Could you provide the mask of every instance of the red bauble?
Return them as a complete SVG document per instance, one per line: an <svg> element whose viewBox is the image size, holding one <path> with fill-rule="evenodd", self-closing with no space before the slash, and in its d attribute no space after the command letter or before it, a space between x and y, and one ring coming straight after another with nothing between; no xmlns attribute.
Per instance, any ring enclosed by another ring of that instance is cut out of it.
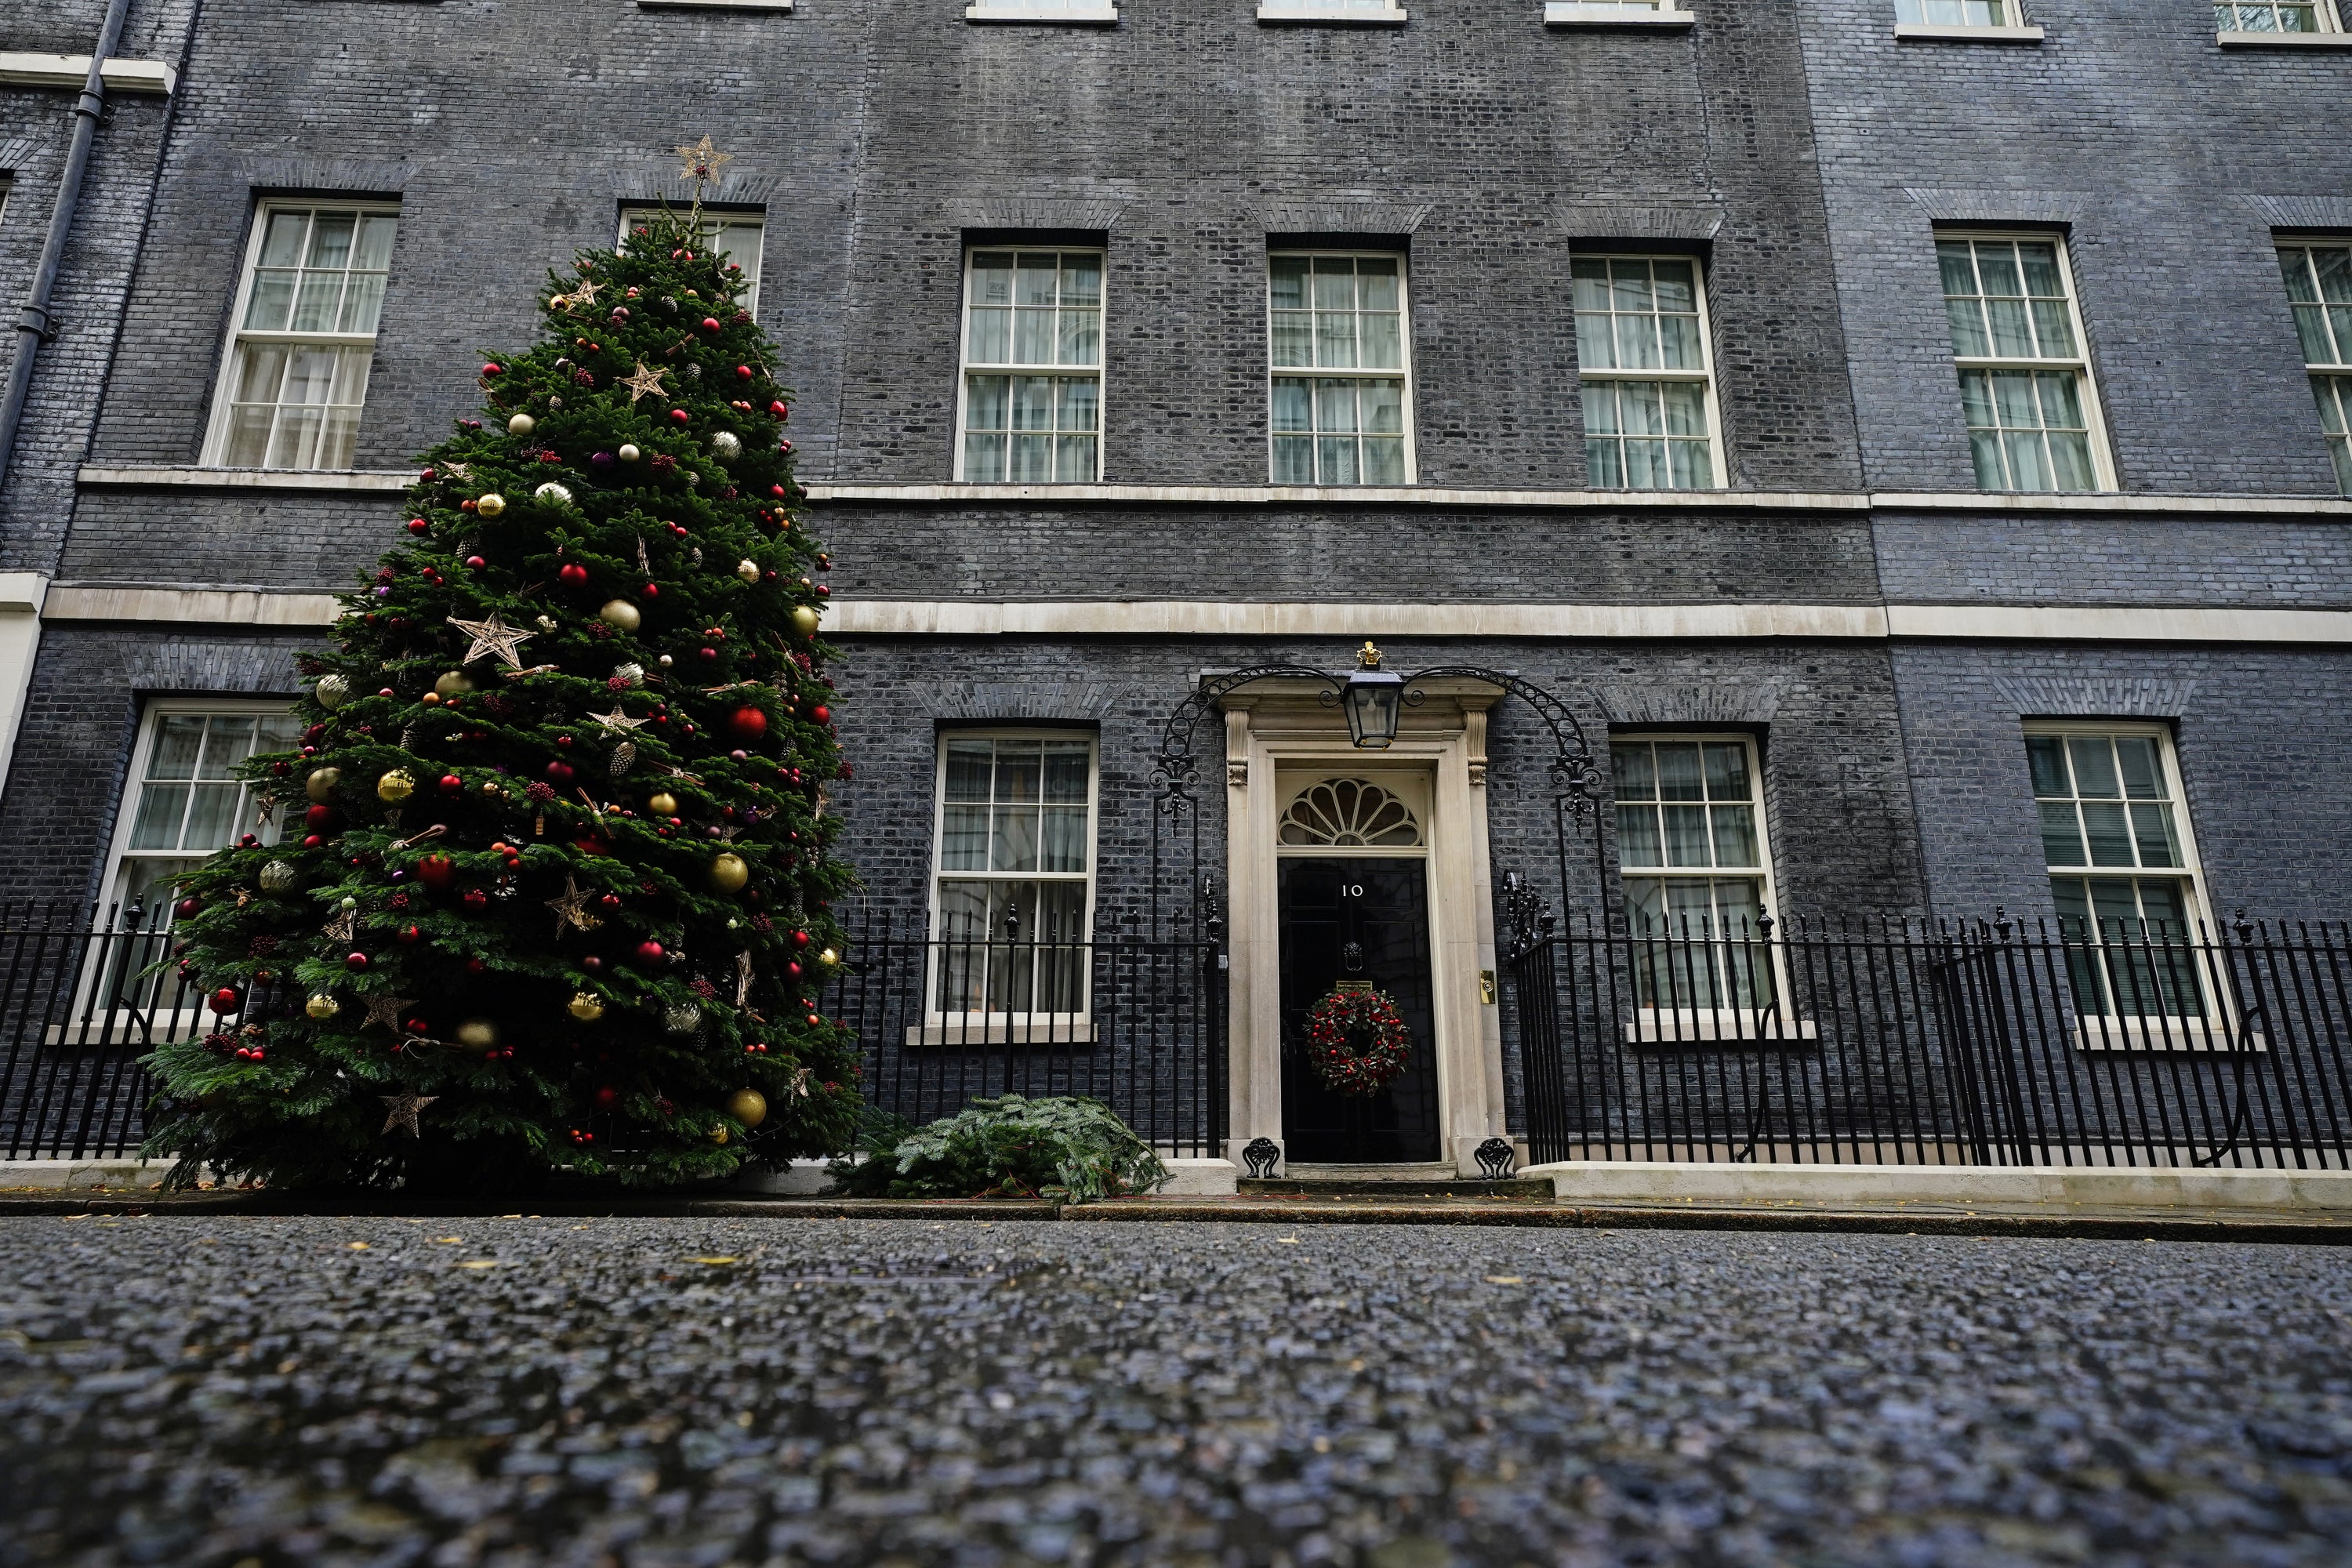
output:
<svg viewBox="0 0 2352 1568"><path fill-rule="evenodd" d="M811 708L810 716L813 721L820 724L829 723L831 716L828 708L822 704Z"/></svg>
<svg viewBox="0 0 2352 1568"><path fill-rule="evenodd" d="M210 1007L215 1014L226 1015L236 1012L239 1005L239 994L234 988L224 986L214 993L209 1001Z"/></svg>
<svg viewBox="0 0 2352 1568"><path fill-rule="evenodd" d="M604 961L599 955L590 954L582 958L582 965L589 973L600 973L604 967Z"/></svg>
<svg viewBox="0 0 2352 1568"><path fill-rule="evenodd" d="M495 377L502 374L502 367L495 363L489 363L483 366L480 374L486 377Z"/></svg>
<svg viewBox="0 0 2352 1568"><path fill-rule="evenodd" d="M307 809L305 816L306 824L314 830L323 831L331 826L335 816L334 808L325 805L313 805Z"/></svg>
<svg viewBox="0 0 2352 1568"><path fill-rule="evenodd" d="M421 536L429 531L429 524L426 520L420 518L409 520L406 526L409 531Z"/></svg>
<svg viewBox="0 0 2352 1568"><path fill-rule="evenodd" d="M412 924L400 930L397 933L397 940L404 944L414 944L421 939L421 930L418 926Z"/></svg>
<svg viewBox="0 0 2352 1568"><path fill-rule="evenodd" d="M478 956L468 958L465 965L466 973L478 975L486 972L487 965L484 960Z"/></svg>
<svg viewBox="0 0 2352 1568"><path fill-rule="evenodd" d="M759 708L747 705L735 710L727 717L726 729L730 737L747 746L760 741L768 730L767 715Z"/></svg>
<svg viewBox="0 0 2352 1568"><path fill-rule="evenodd" d="M619 1103L620 1094L616 1088L608 1085L600 1087L593 1092L593 1102L599 1110L611 1111Z"/></svg>
<svg viewBox="0 0 2352 1568"><path fill-rule="evenodd" d="M464 789L464 781L457 775L451 773L443 775L439 782L439 787L444 794L455 795Z"/></svg>
<svg viewBox="0 0 2352 1568"><path fill-rule="evenodd" d="M638 944L635 951L635 960L640 966L647 968L659 968L665 961L666 953L662 944L656 941L648 940Z"/></svg>
<svg viewBox="0 0 2352 1568"><path fill-rule="evenodd" d="M305 837L302 842L302 847L313 849L320 847L323 842L322 837L316 834L311 834Z"/></svg>
<svg viewBox="0 0 2352 1568"><path fill-rule="evenodd" d="M559 577L563 585L575 587L586 584L590 575L585 567L576 563L568 563L560 569Z"/></svg>
<svg viewBox="0 0 2352 1568"><path fill-rule="evenodd" d="M483 889L469 889L463 896L462 901L468 911L478 912L487 908L488 901L488 896Z"/></svg>
<svg viewBox="0 0 2352 1568"><path fill-rule="evenodd" d="M617 910L622 907L622 901L618 894L605 893L599 900L600 906L609 910Z"/></svg>
<svg viewBox="0 0 2352 1568"><path fill-rule="evenodd" d="M548 782L559 787L569 784L575 775L574 768L559 759L550 763L544 771L544 775Z"/></svg>
<svg viewBox="0 0 2352 1568"><path fill-rule="evenodd" d="M641 591L641 596L647 598L654 598L658 596L658 585L648 582Z"/></svg>
<svg viewBox="0 0 2352 1568"><path fill-rule="evenodd" d="M677 423L685 424L690 421L690 417L688 412L681 408L676 408L671 411L671 416Z"/></svg>
<svg viewBox="0 0 2352 1568"><path fill-rule="evenodd" d="M467 568L473 570L480 570L485 568L487 564L486 559L477 554L467 557L465 564Z"/></svg>
<svg viewBox="0 0 2352 1568"><path fill-rule="evenodd" d="M749 365L740 365L736 368L738 376L748 379L754 374Z"/></svg>
<svg viewBox="0 0 2352 1568"><path fill-rule="evenodd" d="M786 405L781 401L774 401L771 404L769 412L781 419L784 418L788 412Z"/></svg>
<svg viewBox="0 0 2352 1568"><path fill-rule="evenodd" d="M448 857L442 855L432 855L420 859L415 866L415 872L420 882L428 889L435 890L444 890L451 884L456 869L455 862Z"/></svg>
<svg viewBox="0 0 2352 1568"><path fill-rule="evenodd" d="M364 971L370 965L366 953L354 952L347 955L345 962L347 969L355 972Z"/></svg>
<svg viewBox="0 0 2352 1568"><path fill-rule="evenodd" d="M719 330L720 323L714 318L706 317L701 323L703 331L715 332Z"/></svg>
<svg viewBox="0 0 2352 1568"><path fill-rule="evenodd" d="M795 930L793 933L792 941L796 948L805 948L810 942L811 939L809 933L804 930Z"/></svg>
<svg viewBox="0 0 2352 1568"><path fill-rule="evenodd" d="M699 649L699 658L705 661L715 661L718 656L717 648L706 646Z"/></svg>
<svg viewBox="0 0 2352 1568"><path fill-rule="evenodd" d="M179 901L175 908L176 917L183 919L194 918L199 912L202 906L197 899L186 898Z"/></svg>

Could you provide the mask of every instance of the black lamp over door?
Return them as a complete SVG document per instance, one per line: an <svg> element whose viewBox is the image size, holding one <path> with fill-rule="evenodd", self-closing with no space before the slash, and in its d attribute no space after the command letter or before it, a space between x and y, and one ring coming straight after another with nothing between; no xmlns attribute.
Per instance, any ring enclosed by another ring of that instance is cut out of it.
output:
<svg viewBox="0 0 2352 1568"><path fill-rule="evenodd" d="M1349 675L1341 696L1354 747L1364 750L1388 749L1398 733L1404 678L1381 668L1381 654L1369 639L1359 652L1359 668Z"/></svg>

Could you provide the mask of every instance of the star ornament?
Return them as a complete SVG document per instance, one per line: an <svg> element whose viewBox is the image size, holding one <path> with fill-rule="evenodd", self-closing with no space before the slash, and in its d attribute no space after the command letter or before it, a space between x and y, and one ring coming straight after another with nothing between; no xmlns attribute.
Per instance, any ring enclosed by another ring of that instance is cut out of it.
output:
<svg viewBox="0 0 2352 1568"><path fill-rule="evenodd" d="M560 293L551 298L550 304L568 307L578 305L593 305L596 292L604 286L593 279L585 279L581 282L578 288L567 293Z"/></svg>
<svg viewBox="0 0 2352 1568"><path fill-rule="evenodd" d="M462 662L470 662L495 656L500 663L510 668L520 668L519 645L535 634L508 626L494 611L482 621L466 621L453 616L446 617L448 623L467 634L472 642Z"/></svg>
<svg viewBox="0 0 2352 1568"><path fill-rule="evenodd" d="M414 1005L416 999L386 994L374 994L363 998L366 1013L361 1027L381 1025L397 1034L401 1029L399 1016Z"/></svg>
<svg viewBox="0 0 2352 1568"><path fill-rule="evenodd" d="M629 388L631 393L630 403L632 406L641 397L650 395L659 398L667 395L662 382L667 371L648 366L639 359L635 374L619 379L616 384Z"/></svg>
<svg viewBox="0 0 2352 1568"><path fill-rule="evenodd" d="M601 919L587 912L592 895L577 888L575 878L567 873L564 892L560 897L544 901L546 907L554 912L556 917L556 937L560 940L568 927L575 927L583 932L593 931L602 923Z"/></svg>
<svg viewBox="0 0 2352 1568"><path fill-rule="evenodd" d="M402 1094L379 1096L387 1109L387 1119L382 1131L384 1135L398 1130L406 1131L413 1138L422 1138L417 1119L423 1109L438 1100L439 1096L421 1096L404 1090Z"/></svg>
<svg viewBox="0 0 2352 1568"><path fill-rule="evenodd" d="M588 713L587 720L600 725L609 733L625 735L648 722L648 719L631 717L616 701L615 709L609 714Z"/></svg>
<svg viewBox="0 0 2352 1568"><path fill-rule="evenodd" d="M677 146L674 151L684 162L680 173L682 178L693 180L698 187L703 184L715 182L723 164L733 160L735 155L718 151L709 136L706 132L696 144Z"/></svg>

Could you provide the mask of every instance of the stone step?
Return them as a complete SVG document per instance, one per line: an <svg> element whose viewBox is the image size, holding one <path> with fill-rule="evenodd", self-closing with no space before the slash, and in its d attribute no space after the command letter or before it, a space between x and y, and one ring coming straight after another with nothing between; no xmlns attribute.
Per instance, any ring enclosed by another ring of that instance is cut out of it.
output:
<svg viewBox="0 0 2352 1568"><path fill-rule="evenodd" d="M1554 1194L1552 1183L1544 1179L1489 1181L1454 1177L1413 1179L1364 1178L1279 1178L1268 1180L1244 1178L1237 1184L1243 1196L1357 1197L1384 1198L1433 1197L1551 1201Z"/></svg>

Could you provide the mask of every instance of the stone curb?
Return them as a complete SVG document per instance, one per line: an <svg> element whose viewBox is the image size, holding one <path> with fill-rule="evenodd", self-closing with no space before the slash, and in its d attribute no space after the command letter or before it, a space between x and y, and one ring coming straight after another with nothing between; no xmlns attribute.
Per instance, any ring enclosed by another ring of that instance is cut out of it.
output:
<svg viewBox="0 0 2352 1568"><path fill-rule="evenodd" d="M1412 1225L1590 1230L1726 1230L1792 1233L2352 1245L2352 1215L2216 1215L2209 1210L2069 1213L1576 1205L1519 1202L1434 1204L1336 1203L1326 1205L1232 1200L1128 1200L1085 1205L997 1200L864 1200L692 1198L601 1204L545 1201L522 1213L484 1205L306 1203L256 1193L147 1195L0 1194L0 1216L255 1216L415 1215L512 1217L771 1218L1092 1223L1220 1223L1262 1225Z"/></svg>

